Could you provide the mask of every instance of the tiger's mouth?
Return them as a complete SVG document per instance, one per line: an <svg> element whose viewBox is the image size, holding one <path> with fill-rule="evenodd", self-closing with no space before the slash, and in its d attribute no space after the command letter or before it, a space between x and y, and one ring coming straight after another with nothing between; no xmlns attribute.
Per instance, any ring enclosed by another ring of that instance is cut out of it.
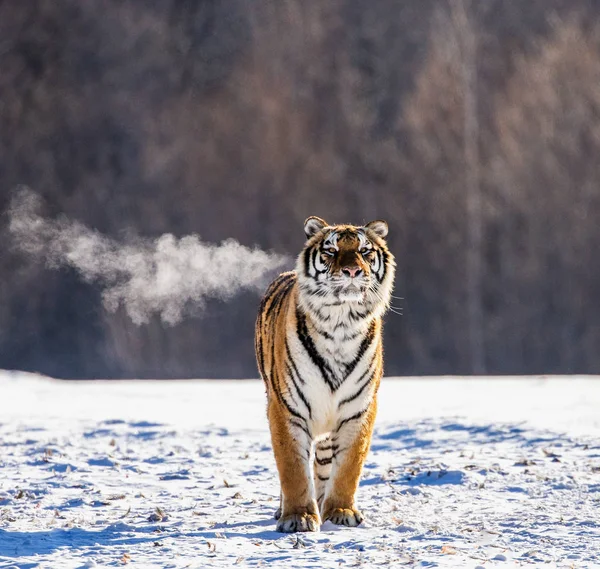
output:
<svg viewBox="0 0 600 569"><path fill-rule="evenodd" d="M353 283L351 283L339 290L338 295L340 301L345 302L358 302L362 303L364 301L366 292L366 286L359 286Z"/></svg>

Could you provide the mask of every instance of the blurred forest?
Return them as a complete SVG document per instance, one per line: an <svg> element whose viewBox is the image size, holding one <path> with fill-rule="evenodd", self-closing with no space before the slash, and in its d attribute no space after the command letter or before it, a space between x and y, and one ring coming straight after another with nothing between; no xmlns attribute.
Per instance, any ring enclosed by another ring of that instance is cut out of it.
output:
<svg viewBox="0 0 600 569"><path fill-rule="evenodd" d="M15 186L25 183L45 198L47 216L66 215L111 236L197 233L215 243L232 236L244 244L295 255L303 245L303 219L316 214L332 222L362 222L384 217L390 224L389 242L399 264L396 291L405 316L388 315L386 326L386 374L600 373L600 264L595 258L600 248L600 2L589 0L326 0L97 0L0 2L0 212L5 212ZM111 315L102 306L99 290L67 269L54 271L12 249L5 214L0 220L0 367L39 371L59 377L256 377L252 336L258 297L247 292L230 302L211 301L203 315L170 328L157 320L138 328L122 311Z"/></svg>

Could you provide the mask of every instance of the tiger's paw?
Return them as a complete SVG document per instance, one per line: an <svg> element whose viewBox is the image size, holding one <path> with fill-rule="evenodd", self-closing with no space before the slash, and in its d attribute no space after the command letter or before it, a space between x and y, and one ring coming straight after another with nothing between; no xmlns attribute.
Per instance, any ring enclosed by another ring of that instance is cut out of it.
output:
<svg viewBox="0 0 600 569"><path fill-rule="evenodd" d="M355 508L333 508L323 514L324 521L330 521L337 525L352 527L358 526L364 519L360 511Z"/></svg>
<svg viewBox="0 0 600 569"><path fill-rule="evenodd" d="M303 532L318 532L320 529L320 521L318 515L314 514L304 513L302 514L292 514L281 516L278 521L276 527L277 531L284 533Z"/></svg>

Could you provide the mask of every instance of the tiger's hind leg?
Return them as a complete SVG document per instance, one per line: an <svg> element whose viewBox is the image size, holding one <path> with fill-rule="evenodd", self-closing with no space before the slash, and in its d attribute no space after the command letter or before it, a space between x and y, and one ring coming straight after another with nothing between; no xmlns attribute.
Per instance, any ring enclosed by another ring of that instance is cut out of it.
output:
<svg viewBox="0 0 600 569"><path fill-rule="evenodd" d="M329 481L332 468L333 455L335 447L330 439L328 438L316 443L315 448L314 471L314 478L315 492L319 509L321 510Z"/></svg>
<svg viewBox="0 0 600 569"><path fill-rule="evenodd" d="M316 502L314 498L314 491L310 465L312 438L305 423L295 417L290 418L278 400L269 399L268 414L272 443L281 485L281 513L277 523L277 531L288 533L293 532L320 531L320 518Z"/></svg>
<svg viewBox="0 0 600 569"><path fill-rule="evenodd" d="M322 520L329 520L335 524L347 526L358 526L363 520L363 516L356 506L355 499L361 473L370 445L376 412L376 401L374 398L364 413L345 422L341 422L331 436L338 448L335 453L332 465L331 482L322 507Z"/></svg>

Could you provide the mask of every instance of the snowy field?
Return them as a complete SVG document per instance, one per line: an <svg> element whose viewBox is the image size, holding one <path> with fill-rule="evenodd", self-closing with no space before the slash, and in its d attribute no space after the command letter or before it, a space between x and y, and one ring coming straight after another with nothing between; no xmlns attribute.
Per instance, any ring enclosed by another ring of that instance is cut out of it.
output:
<svg viewBox="0 0 600 569"><path fill-rule="evenodd" d="M511 567L600 567L600 379L584 377L499 379L385 379L380 392L380 410L372 448L359 489L359 503L367 520L361 527L340 529L326 522L320 533L285 535L274 532L278 486L265 415L264 389L259 381L60 382L32 375L0 372L0 567L63 569L93 567L185 568L270 566L287 568L392 567L446 567L503 569Z"/></svg>

